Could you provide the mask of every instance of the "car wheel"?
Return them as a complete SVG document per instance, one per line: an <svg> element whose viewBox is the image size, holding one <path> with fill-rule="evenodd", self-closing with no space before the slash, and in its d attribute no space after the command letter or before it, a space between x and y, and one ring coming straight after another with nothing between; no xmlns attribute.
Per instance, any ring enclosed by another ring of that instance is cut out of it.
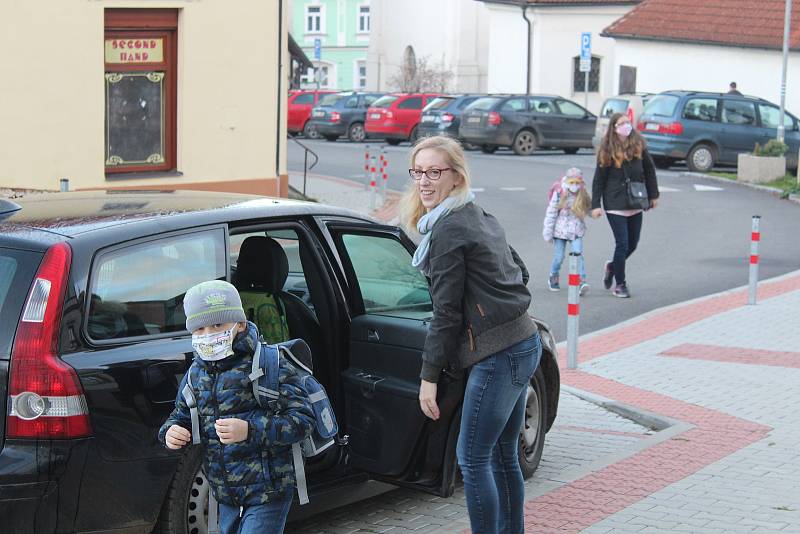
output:
<svg viewBox="0 0 800 534"><path fill-rule="evenodd" d="M496 151L498 147L489 145L482 145L480 150L484 153L488 154L492 154Z"/></svg>
<svg viewBox="0 0 800 534"><path fill-rule="evenodd" d="M353 123L350 127L348 133L348 137L351 142L363 142L365 138L364 124L360 123Z"/></svg>
<svg viewBox="0 0 800 534"><path fill-rule="evenodd" d="M512 147L515 154L526 156L530 155L536 150L536 137L534 133L528 130L523 130L518 132L513 141Z"/></svg>
<svg viewBox="0 0 800 534"><path fill-rule="evenodd" d="M527 390L525 416L521 429L518 455L523 478L528 479L533 475L537 468L541 459L546 435L547 407L546 396L546 385L543 373L540 366L532 378Z"/></svg>
<svg viewBox="0 0 800 534"><path fill-rule="evenodd" d="M715 150L709 145L701 143L693 147L690 151L687 157L687 165L690 170L697 172L707 172L714 168L715 161Z"/></svg>
<svg viewBox="0 0 800 534"><path fill-rule="evenodd" d="M665 170L669 169L673 162L670 158L662 157L653 157L654 164L656 168L660 169Z"/></svg>
<svg viewBox="0 0 800 534"><path fill-rule="evenodd" d="M201 468L202 452L199 447L193 447L184 457L174 477L163 504L158 521L153 533L160 534L186 533L191 534L208 534L208 500L210 487Z"/></svg>
<svg viewBox="0 0 800 534"><path fill-rule="evenodd" d="M400 144L401 140L397 139L386 139L387 144L391 145L392 146L396 146Z"/></svg>
<svg viewBox="0 0 800 534"><path fill-rule="evenodd" d="M336 135L324 135L325 139L330 142L336 142L338 138L338 136Z"/></svg>
<svg viewBox="0 0 800 534"><path fill-rule="evenodd" d="M576 154L579 150L579 148L575 147L571 147L567 148L563 148L564 153L572 155Z"/></svg>
<svg viewBox="0 0 800 534"><path fill-rule="evenodd" d="M311 139L318 139L320 136L315 126L307 121L303 129L303 134L306 138Z"/></svg>
<svg viewBox="0 0 800 534"><path fill-rule="evenodd" d="M419 129L415 126L412 130L409 137L409 141L411 144L415 144L419 138L418 130Z"/></svg>

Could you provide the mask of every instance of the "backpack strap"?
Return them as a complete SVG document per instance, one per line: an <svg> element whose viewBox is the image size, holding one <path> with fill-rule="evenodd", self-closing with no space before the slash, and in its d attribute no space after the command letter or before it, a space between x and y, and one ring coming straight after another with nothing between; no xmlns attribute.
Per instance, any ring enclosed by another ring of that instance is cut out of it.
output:
<svg viewBox="0 0 800 534"><path fill-rule="evenodd" d="M251 372L248 376L251 382L253 393L259 405L263 407L261 396L266 397L268 401L276 401L279 397L279 371L280 361L278 348L259 341L257 349L254 354L252 363Z"/></svg>
<svg viewBox="0 0 800 534"><path fill-rule="evenodd" d="M309 500L306 477L304 467L304 459L300 442L294 442L292 446L293 461L295 472L296 485L300 504L302 505L307 504Z"/></svg>
<svg viewBox="0 0 800 534"><path fill-rule="evenodd" d="M192 442L194 444L200 444L199 425L199 419L196 398L191 380L191 366L187 373L187 383L182 390L182 394L190 411Z"/></svg>
<svg viewBox="0 0 800 534"><path fill-rule="evenodd" d="M253 355L252 361L251 372L247 377L250 379L254 397L255 397L259 405L263 407L258 389L258 380L264 375L264 371L261 365L261 361L263 353L263 344L259 341Z"/></svg>

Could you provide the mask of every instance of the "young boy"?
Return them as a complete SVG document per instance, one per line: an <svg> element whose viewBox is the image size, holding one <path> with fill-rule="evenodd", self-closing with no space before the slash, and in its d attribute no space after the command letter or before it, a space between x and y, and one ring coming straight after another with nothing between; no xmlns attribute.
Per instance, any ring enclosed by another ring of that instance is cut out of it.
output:
<svg viewBox="0 0 800 534"><path fill-rule="evenodd" d="M312 406L298 387L299 378L296 372L281 356L279 372L279 394L274 410L267 406L261 407L254 395L249 377L259 336L256 326L247 320L236 288L225 281L207 281L194 286L187 291L184 300L187 330L191 332L195 358L179 386L175 409L159 431L159 439L170 449L180 449L193 443L190 411L183 393L188 377L197 403L199 438L204 449L203 469L219 506L219 522L222 533L282 533L292 500L295 484L291 444L300 441L311 431L313 420Z"/></svg>

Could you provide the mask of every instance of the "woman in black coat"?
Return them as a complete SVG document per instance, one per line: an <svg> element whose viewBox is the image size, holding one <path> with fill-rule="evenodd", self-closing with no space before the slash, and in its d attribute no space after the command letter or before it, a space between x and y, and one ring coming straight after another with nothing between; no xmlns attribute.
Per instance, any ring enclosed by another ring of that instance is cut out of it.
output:
<svg viewBox="0 0 800 534"><path fill-rule="evenodd" d="M603 281L606 289L611 289L612 279L617 281L612 295L622 298L629 298L630 294L627 285L625 270L626 261L637 247L641 232L643 208L630 204L627 181L645 183L650 210L658 205L659 193L654 163L646 148L646 143L639 133L634 130L627 114L616 113L611 117L608 129L598 149L596 170L593 181L592 208L591 216L597 218L601 216L604 208L616 242L613 258L605 263Z"/></svg>

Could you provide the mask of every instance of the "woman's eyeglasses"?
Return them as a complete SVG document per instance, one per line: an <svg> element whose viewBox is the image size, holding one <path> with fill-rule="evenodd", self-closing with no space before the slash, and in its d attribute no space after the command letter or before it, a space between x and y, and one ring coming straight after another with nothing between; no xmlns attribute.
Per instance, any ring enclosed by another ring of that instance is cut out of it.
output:
<svg viewBox="0 0 800 534"><path fill-rule="evenodd" d="M432 168L425 171L420 170L416 169L408 169L409 174L412 179L417 181L421 180L423 175L426 175L429 179L433 181L438 180L443 172L448 171L453 169L450 168Z"/></svg>

